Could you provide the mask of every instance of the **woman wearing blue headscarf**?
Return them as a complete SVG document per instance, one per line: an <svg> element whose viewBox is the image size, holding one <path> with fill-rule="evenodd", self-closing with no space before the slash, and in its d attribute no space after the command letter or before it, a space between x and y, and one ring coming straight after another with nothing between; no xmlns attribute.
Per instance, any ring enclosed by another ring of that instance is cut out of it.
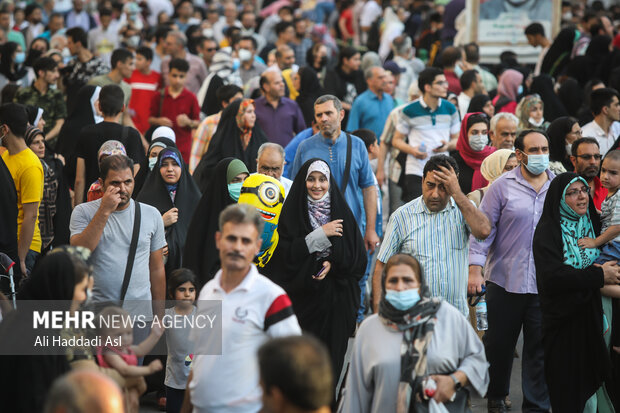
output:
<svg viewBox="0 0 620 413"><path fill-rule="evenodd" d="M578 245L578 239L586 237L595 238L600 229L600 220L589 193L589 186L584 179L573 173L563 173L555 178L549 188L540 220L534 235L533 248L540 304L543 317L543 335L545 374L553 411L581 413L610 412L614 411L605 388L609 381L611 364L609 343L611 315L604 314L600 289L607 285L619 284L620 268L612 261L601 266L593 263L600 253L597 249L581 249Z"/></svg>

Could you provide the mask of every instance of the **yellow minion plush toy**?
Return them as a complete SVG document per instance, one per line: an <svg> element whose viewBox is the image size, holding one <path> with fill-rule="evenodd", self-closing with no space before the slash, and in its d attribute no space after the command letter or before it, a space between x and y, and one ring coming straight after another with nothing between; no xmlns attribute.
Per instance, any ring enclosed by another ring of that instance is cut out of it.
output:
<svg viewBox="0 0 620 413"><path fill-rule="evenodd" d="M280 182L274 178L260 174L252 174L244 182L242 186L238 203L242 203L251 205L255 207L261 215L265 223L264 229L262 235L262 243L260 252L255 259L255 263L260 267L264 267L269 261L277 245L279 237L277 231L277 226L284 199L284 189Z"/></svg>

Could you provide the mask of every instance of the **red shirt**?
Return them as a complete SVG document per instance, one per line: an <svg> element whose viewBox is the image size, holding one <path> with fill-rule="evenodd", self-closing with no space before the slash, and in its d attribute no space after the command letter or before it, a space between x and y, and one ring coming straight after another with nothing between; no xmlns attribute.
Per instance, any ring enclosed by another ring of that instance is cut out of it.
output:
<svg viewBox="0 0 620 413"><path fill-rule="evenodd" d="M605 199L608 193L608 189L603 187L599 178L600 177L594 177L594 187L593 202L597 210L600 211L601 209L602 203Z"/></svg>
<svg viewBox="0 0 620 413"><path fill-rule="evenodd" d="M125 80L131 85L132 91L131 98L129 103L129 107L132 119L136 127L141 134L146 133L150 126L148 119L150 115L150 111L151 101L155 95L160 96L159 90L163 87L161 75L157 71L152 71L147 75L142 74L139 70L134 70L131 77Z"/></svg>
<svg viewBox="0 0 620 413"><path fill-rule="evenodd" d="M448 83L448 91L457 94L455 95L459 95L462 91L459 78L456 75L454 71L448 70L444 70L444 74Z"/></svg>
<svg viewBox="0 0 620 413"><path fill-rule="evenodd" d="M178 115L185 114L192 120L199 120L199 116L200 108L196 96L187 89L185 87L180 94L175 98L170 95L168 86L166 87L163 102L161 116L159 113L160 99L160 95L158 94L152 98L150 108L150 113L152 117L165 117L171 120L173 124L172 128L176 136L176 144L178 149L181 153L185 162L189 164L190 155L192 143L192 129L189 127L182 127L178 126L176 120Z"/></svg>

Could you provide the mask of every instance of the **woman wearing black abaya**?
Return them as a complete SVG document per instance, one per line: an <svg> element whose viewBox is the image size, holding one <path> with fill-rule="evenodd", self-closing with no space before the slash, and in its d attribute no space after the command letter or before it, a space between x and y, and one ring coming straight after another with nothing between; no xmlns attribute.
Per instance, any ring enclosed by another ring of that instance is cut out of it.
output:
<svg viewBox="0 0 620 413"><path fill-rule="evenodd" d="M313 68L306 66L300 68L298 71L299 84L295 87L299 92L296 101L302 112L306 125L311 125L314 118L314 101L320 96L324 94L316 72Z"/></svg>
<svg viewBox="0 0 620 413"><path fill-rule="evenodd" d="M223 112L216 131L210 143L207 151L203 156L193 175L200 189L204 193L213 176L213 168L224 158L231 157L239 159L247 166L248 170L256 171L256 162L259 147L268 140L260 126L256 124L256 116L254 112L253 99L239 99L229 104Z"/></svg>
<svg viewBox="0 0 620 413"><path fill-rule="evenodd" d="M219 227L219 215L227 206L237 202L239 197L242 183L249 175L248 168L238 159L228 157L221 160L215 168L206 188L196 208L189 227L183 255L183 266L192 270L197 276L202 286L211 279L220 268L219 254L215 244L215 234Z"/></svg>
<svg viewBox="0 0 620 413"><path fill-rule="evenodd" d="M162 150L159 154L155 167L147 180L136 200L157 208L162 215L166 234L167 250L165 267L167 278L172 271L182 267L182 257L190 221L201 196L199 189L193 180L184 161L178 149L171 147Z"/></svg>
<svg viewBox="0 0 620 413"><path fill-rule="evenodd" d="M88 125L96 124L96 112L94 104L98 97L101 88L97 86L85 85L79 91L75 99L76 103L72 110L65 121L59 133L55 151L65 157L65 172L66 182L71 183L75 182L76 158L75 152L81 129Z"/></svg>
<svg viewBox="0 0 620 413"><path fill-rule="evenodd" d="M597 35L592 38L584 56L577 56L566 66L566 75L574 78L583 86L593 77L600 78L602 70L605 64L606 59L610 53L609 46L611 42L611 37L604 35Z"/></svg>
<svg viewBox="0 0 620 413"><path fill-rule="evenodd" d="M550 122L562 116L567 116L567 112L560 99L554 91L553 79L549 75L541 74L533 79L530 89L530 93L534 94L538 94L541 99L544 103L544 119Z"/></svg>
<svg viewBox="0 0 620 413"><path fill-rule="evenodd" d="M50 331L43 328L33 329L27 327L32 325L32 311L20 310L18 304L18 310L9 314L0 325L0 352L5 355L0 357L0 396L3 411L18 413L43 412L46 395L54 380L69 370L69 365L65 354L46 354L43 350L41 355L16 355L12 356L8 354L24 354L24 343L34 343L35 337L48 335L59 336L59 331L55 330ZM85 300L90 278L87 265L84 260L72 253L76 248L64 247L52 251L42 258L18 294L19 300L55 300L55 310L74 311ZM87 256L90 252L82 252ZM26 308L24 303L21 308Z"/></svg>
<svg viewBox="0 0 620 413"><path fill-rule="evenodd" d="M543 320L543 335L545 374L553 411L565 413L582 413L590 398L596 393L600 408L605 401L601 388L609 373L610 360L603 334L605 330L600 288L615 281L615 270L608 262L601 267L592 265L599 253L597 249L581 249L577 243L580 238L596 236L600 230L600 221L592 200L588 195L588 184L584 179L573 173L568 172L557 176L552 182L547 193L541 218L536 228L533 242L539 297Z"/></svg>
<svg viewBox="0 0 620 413"><path fill-rule="evenodd" d="M166 147L176 147L175 141L167 137L161 137L153 138L148 149L146 156L140 163L140 167L134 179L134 191L133 195L134 199L137 197L150 174L157 162L159 153ZM168 127L159 127L163 129Z"/></svg>
<svg viewBox="0 0 620 413"><path fill-rule="evenodd" d="M573 28L565 28L560 31L548 50L543 59L541 67L541 72L549 75L557 79L563 72L566 66L570 62L570 58L577 31Z"/></svg>
<svg viewBox="0 0 620 413"><path fill-rule="evenodd" d="M311 159L305 163L297 174L282 210L278 225L279 241L274 256L265 271L268 276L286 290L291 300L300 325L305 330L315 335L325 343L330 351L335 377L339 377L346 351L348 338L354 333L360 297L359 281L366 269L367 257L363 240L355 219L337 185L327 163L318 159Z"/></svg>

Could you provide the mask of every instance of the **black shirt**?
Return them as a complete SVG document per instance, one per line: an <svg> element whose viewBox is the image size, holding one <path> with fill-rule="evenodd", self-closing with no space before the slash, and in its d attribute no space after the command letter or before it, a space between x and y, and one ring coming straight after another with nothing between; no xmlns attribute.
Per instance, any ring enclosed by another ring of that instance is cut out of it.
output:
<svg viewBox="0 0 620 413"><path fill-rule="evenodd" d="M85 186L84 199L86 199L86 195L91 184L99 178L98 152L102 144L109 140L118 140L124 145L128 156L136 163L140 163L145 157L144 151L139 133L136 129L111 122L104 121L94 125L87 125L81 130L76 149L76 156L85 160Z"/></svg>

